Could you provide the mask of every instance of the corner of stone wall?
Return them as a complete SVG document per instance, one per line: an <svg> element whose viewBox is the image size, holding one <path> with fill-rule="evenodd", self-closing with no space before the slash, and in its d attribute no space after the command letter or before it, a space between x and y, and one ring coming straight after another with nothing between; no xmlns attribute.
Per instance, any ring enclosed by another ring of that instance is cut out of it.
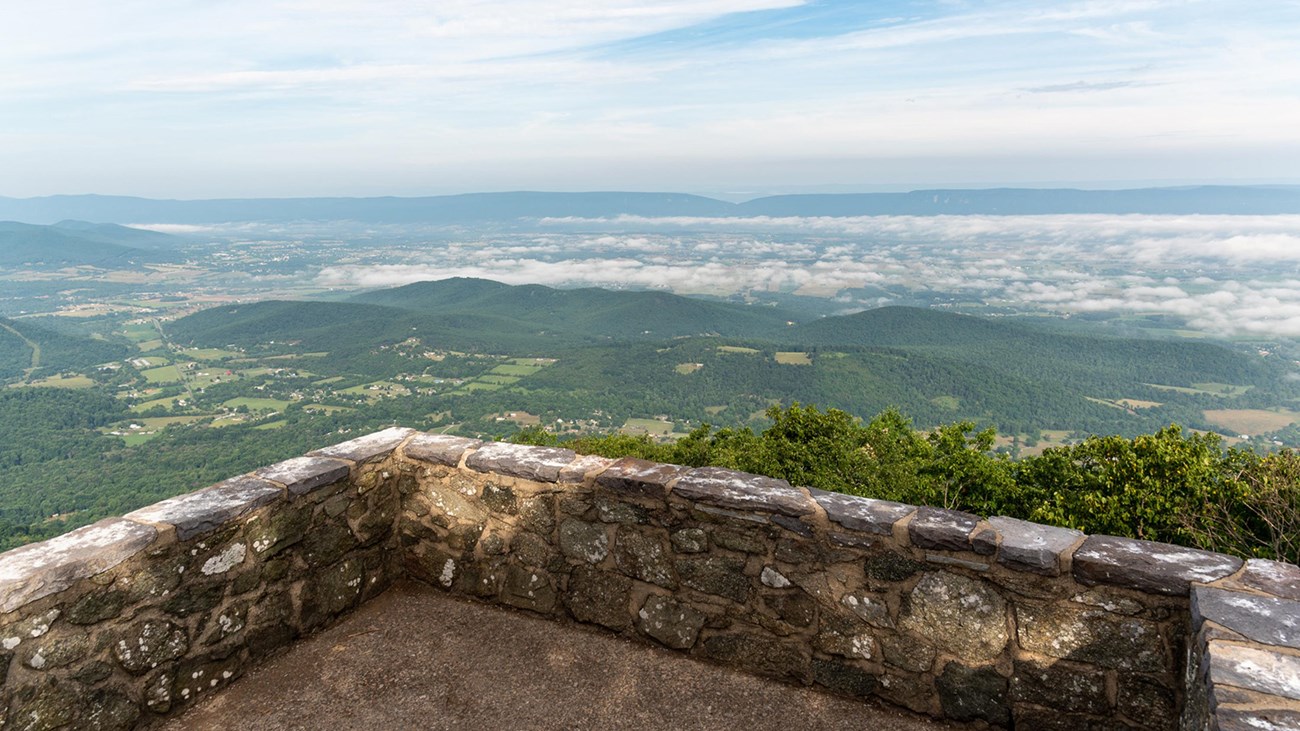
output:
<svg viewBox="0 0 1300 731"><path fill-rule="evenodd" d="M0 556L0 729L129 728L174 711L239 676L249 664L328 624L404 575L465 596L589 624L715 662L845 695L876 698L934 716L1018 728L1174 729L1213 729L1300 728L1299 568L1028 523L792 487L784 481L725 470L576 455L571 450L495 443L393 428L347 441Z"/></svg>
<svg viewBox="0 0 1300 731"><path fill-rule="evenodd" d="M0 729L131 728L180 708L236 678L252 662L321 627L387 587L401 572L395 557L398 480L389 455L411 430L386 430L255 471L44 542L0 554Z"/></svg>

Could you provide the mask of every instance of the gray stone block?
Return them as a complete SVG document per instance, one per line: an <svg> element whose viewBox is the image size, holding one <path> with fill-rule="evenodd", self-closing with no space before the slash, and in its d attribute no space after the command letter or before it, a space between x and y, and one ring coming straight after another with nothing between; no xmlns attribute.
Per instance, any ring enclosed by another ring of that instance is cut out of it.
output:
<svg viewBox="0 0 1300 731"><path fill-rule="evenodd" d="M685 467L654 462L632 457L626 457L616 461L596 477L596 484L612 490L662 498L666 496L668 484L690 470Z"/></svg>
<svg viewBox="0 0 1300 731"><path fill-rule="evenodd" d="M1207 619L1257 642L1300 650L1300 602L1202 586L1192 588L1192 609L1194 626L1198 627Z"/></svg>
<svg viewBox="0 0 1300 731"><path fill-rule="evenodd" d="M673 488L673 495L695 501L732 509L764 512L796 517L813 513L813 505L804 493L782 480L715 467L702 467L691 471L680 478Z"/></svg>
<svg viewBox="0 0 1300 731"><path fill-rule="evenodd" d="M949 662L936 682L944 717L960 721L985 720L992 724L1005 725L1010 721L1010 708L1007 701L1008 689L1008 679L999 675L993 667L968 667L957 662Z"/></svg>
<svg viewBox="0 0 1300 731"><path fill-rule="evenodd" d="M1005 652L1008 642L1006 603L991 584L944 571L938 571L925 575L905 598L898 622L900 628L928 638L940 648L963 660L978 663L994 660Z"/></svg>
<svg viewBox="0 0 1300 731"><path fill-rule="evenodd" d="M894 524L916 511L916 507L889 501L854 496L814 489L810 489L814 499L826 512L831 521L849 530L880 535L891 535Z"/></svg>
<svg viewBox="0 0 1300 731"><path fill-rule="evenodd" d="M1169 666L1159 624L1141 619L1115 616L1101 609L1080 609L1061 603L1040 606L1023 605L1015 607L1017 640L1021 649L1038 654L1121 670L1156 673L1167 671Z"/></svg>
<svg viewBox="0 0 1300 731"><path fill-rule="evenodd" d="M558 481L562 483L579 483L584 481L588 475L605 470L617 460L596 455L580 455L560 470Z"/></svg>
<svg viewBox="0 0 1300 731"><path fill-rule="evenodd" d="M1233 581L1234 585L1266 592L1275 596L1300 602L1300 567L1292 564L1262 559L1250 559L1246 561L1243 573Z"/></svg>
<svg viewBox="0 0 1300 731"><path fill-rule="evenodd" d="M1009 517L999 516L988 521L1002 536L997 562L1009 568L1050 576L1060 575L1061 570L1061 557L1085 535L1081 531L1037 524Z"/></svg>
<svg viewBox="0 0 1300 731"><path fill-rule="evenodd" d="M1167 595L1188 596L1191 581L1209 583L1225 577L1237 571L1244 564L1241 559L1221 554L1173 545L1111 536L1091 536L1075 551L1073 558L1073 575L1084 584L1107 584Z"/></svg>
<svg viewBox="0 0 1300 731"><path fill-rule="evenodd" d="M351 474L349 464L340 460L321 457L302 456L290 459L256 470L253 474L263 479L281 483L291 494L299 495L346 478Z"/></svg>
<svg viewBox="0 0 1300 731"><path fill-rule="evenodd" d="M972 551L971 533L979 526L980 518L972 514L956 511L930 507L920 507L908 527L909 537L912 543L920 548L959 551Z"/></svg>
<svg viewBox="0 0 1300 731"><path fill-rule="evenodd" d="M403 448L403 453L411 459L454 467L458 465L465 452L479 447L483 444L482 440L439 434L420 433L415 435Z"/></svg>
<svg viewBox="0 0 1300 731"><path fill-rule="evenodd" d="M110 518L45 541L20 547L0 554L0 612L11 612L33 601L68 588L77 581L104 572L138 553L155 540L158 531L153 527L118 518Z"/></svg>
<svg viewBox="0 0 1300 731"><path fill-rule="evenodd" d="M250 476L240 476L194 492L167 499L128 514L126 518L139 522L174 526L179 540L187 540L212 532L234 519L262 506L283 498L283 489L262 479Z"/></svg>
<svg viewBox="0 0 1300 731"><path fill-rule="evenodd" d="M359 463L381 459L387 456L408 437L416 433L413 429L402 427L391 427L386 429L334 445L310 452L308 456L319 456L346 459Z"/></svg>
<svg viewBox="0 0 1300 731"><path fill-rule="evenodd" d="M1210 681L1215 685L1228 685L1294 700L1300 700L1300 657L1270 651L1263 648L1212 640L1208 643L1209 673Z"/></svg>
<svg viewBox="0 0 1300 731"><path fill-rule="evenodd" d="M572 450L497 442L485 444L466 458L466 466L478 472L493 473L542 482L556 482L562 469L574 461L576 455Z"/></svg>
<svg viewBox="0 0 1300 731"><path fill-rule="evenodd" d="M633 580L620 575L580 566L573 571L564 600L573 617L581 622L598 624L617 631L629 627L632 620L628 606Z"/></svg>
<svg viewBox="0 0 1300 731"><path fill-rule="evenodd" d="M1297 731L1300 727L1300 710L1243 709L1219 708L1214 715L1218 731Z"/></svg>
<svg viewBox="0 0 1300 731"><path fill-rule="evenodd" d="M686 604L680 603L671 598L658 595L649 595L638 613L638 628L641 632L674 649L688 649L693 646L706 620L706 616Z"/></svg>
<svg viewBox="0 0 1300 731"><path fill-rule="evenodd" d="M751 589L750 581L743 573L745 566L745 560L724 556L709 556L705 557L680 559L675 562L675 567L682 584L699 591L728 598L738 603L743 604L748 601Z"/></svg>

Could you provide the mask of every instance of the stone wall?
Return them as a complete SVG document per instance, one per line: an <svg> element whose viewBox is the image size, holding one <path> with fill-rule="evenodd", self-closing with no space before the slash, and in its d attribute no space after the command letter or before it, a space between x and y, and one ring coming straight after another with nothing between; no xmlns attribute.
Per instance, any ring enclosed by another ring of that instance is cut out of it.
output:
<svg viewBox="0 0 1300 731"><path fill-rule="evenodd" d="M935 716L1027 729L1300 729L1300 567L1099 535L795 488L782 481L713 468L697 469L390 429L288 461L38 544L0 555L0 729L129 728L176 710L238 676L249 663L326 624L405 575L463 595L584 623L746 670L842 694L878 698Z"/></svg>

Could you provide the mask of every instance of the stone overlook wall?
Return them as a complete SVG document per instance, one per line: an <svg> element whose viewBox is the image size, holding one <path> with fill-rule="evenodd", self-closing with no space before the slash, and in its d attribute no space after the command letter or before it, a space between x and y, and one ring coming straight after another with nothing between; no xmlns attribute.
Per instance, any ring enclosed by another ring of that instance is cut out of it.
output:
<svg viewBox="0 0 1300 731"><path fill-rule="evenodd" d="M332 621L404 576L480 599L585 623L750 671L847 695L877 697L931 715L1021 729L1300 729L1300 571L1298 567L1030 524L794 488L783 481L722 470L580 456L563 449L527 447L390 429L297 458L0 556L0 729L129 728L144 726L223 686L260 658Z"/></svg>

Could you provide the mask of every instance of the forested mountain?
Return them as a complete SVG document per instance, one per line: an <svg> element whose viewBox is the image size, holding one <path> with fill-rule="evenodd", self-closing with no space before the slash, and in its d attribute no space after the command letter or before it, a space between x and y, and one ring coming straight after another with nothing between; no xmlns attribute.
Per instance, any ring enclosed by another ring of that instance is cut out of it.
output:
<svg viewBox="0 0 1300 731"><path fill-rule="evenodd" d="M29 369L34 369L33 374L59 371L65 369L80 369L124 358L129 351L126 345L60 333L25 321L0 318L0 381L20 376Z"/></svg>
<svg viewBox="0 0 1300 731"><path fill-rule="evenodd" d="M792 328L787 341L806 347L893 347L970 364L995 365L1002 373L1036 380L1044 378L1065 381L1094 392L1116 383L1135 382L1186 386L1196 382L1253 383L1269 379L1272 373L1261 361L1214 344L1181 340L1157 340L1105 337L1047 331L1031 325L916 308L886 307L843 316L820 319Z"/></svg>
<svg viewBox="0 0 1300 731"><path fill-rule="evenodd" d="M64 221L54 225L35 225L0 220L0 268L58 269L66 267L93 266L104 268L130 268L149 262L173 261L176 257L165 250L173 238L164 234L109 224L94 224L78 221Z"/></svg>
<svg viewBox="0 0 1300 731"><path fill-rule="evenodd" d="M241 221L351 220L360 222L417 223L517 222L521 219L558 218L603 218L624 215L654 217L820 216L1104 213L1109 214L1267 214L1300 213L1300 186L1190 186L1121 190L1035 189L949 189L888 193L783 195L759 198L739 204L684 193L598 192L569 193L525 191L421 197L168 200L92 195L56 196L22 199L0 197L0 217L42 223L77 218L104 221L202 224Z"/></svg>
<svg viewBox="0 0 1300 731"><path fill-rule="evenodd" d="M433 350L558 358L559 365L529 376L526 382L475 395L478 410L526 409L568 418L596 409L629 417L658 412L713 423L742 423L773 402L827 403L865 416L895 405L926 426L964 417L1019 433L1051 428L1113 434L1149 431L1173 421L1200 427L1211 396L1197 396L1195 384L1224 383L1256 388L1260 399L1292 391L1276 363L1208 343L1110 338L1048 331L1024 324L914 308L892 307L791 325L797 317L773 307L726 304L659 293L514 287L484 280L452 279L363 294L351 302L271 302L215 308L182 319L169 326L175 342L208 346L236 345L259 352L318 352L310 370L323 375L387 378L403 373L437 373L440 366L420 355ZM1139 408L1116 403L1127 398L1147 401Z"/></svg>
<svg viewBox="0 0 1300 731"><path fill-rule="evenodd" d="M663 338L705 334L717 334L734 337L779 337L798 316L769 307L755 307L690 298L659 291L614 291L598 288L556 289L540 285L513 286L482 279L457 278L426 282L357 295L353 301L398 307L434 315L477 314L529 323L540 329L584 333L594 336L620 338L646 337Z"/></svg>

